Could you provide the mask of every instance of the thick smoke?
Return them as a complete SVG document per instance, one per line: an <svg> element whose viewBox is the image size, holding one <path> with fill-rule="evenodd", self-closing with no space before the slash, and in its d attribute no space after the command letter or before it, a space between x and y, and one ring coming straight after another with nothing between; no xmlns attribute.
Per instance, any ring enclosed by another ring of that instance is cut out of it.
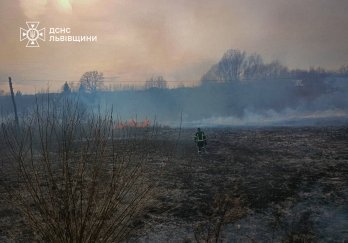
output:
<svg viewBox="0 0 348 243"><path fill-rule="evenodd" d="M135 119L141 121L146 119L173 126L181 124L185 126L257 126L280 125L327 125L346 124L348 120L348 67L343 67L336 71L328 71L320 68L308 70L289 70L278 62L264 63L261 57L256 54L251 55L235 50L229 50L202 78L200 87L167 89L163 77L158 87L157 82L153 82L142 90L100 91L91 93L77 92L68 95L77 96L80 101L97 110L104 107L113 108L115 115L120 120ZM1 97L1 114L8 114L12 111L9 97ZM25 107L34 102L35 98L28 96L19 96L17 98L21 110L25 110ZM58 103L64 94L55 94L54 98Z"/></svg>

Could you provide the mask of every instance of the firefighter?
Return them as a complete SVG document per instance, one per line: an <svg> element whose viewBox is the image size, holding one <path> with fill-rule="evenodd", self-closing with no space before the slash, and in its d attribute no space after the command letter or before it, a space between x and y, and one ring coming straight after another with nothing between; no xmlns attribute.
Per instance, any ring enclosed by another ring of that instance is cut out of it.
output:
<svg viewBox="0 0 348 243"><path fill-rule="evenodd" d="M204 152L206 152L206 150L205 146L207 145L207 141L205 133L199 128L198 128L194 138L195 143L196 142L198 149L198 151L199 155L202 151L203 148Z"/></svg>

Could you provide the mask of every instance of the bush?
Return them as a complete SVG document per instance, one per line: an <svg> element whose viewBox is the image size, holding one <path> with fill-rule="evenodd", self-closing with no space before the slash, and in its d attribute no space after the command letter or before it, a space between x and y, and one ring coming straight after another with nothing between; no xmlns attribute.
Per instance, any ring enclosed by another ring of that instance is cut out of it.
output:
<svg viewBox="0 0 348 243"><path fill-rule="evenodd" d="M12 165L16 166L18 175L17 180L12 180L8 190L15 206L19 208L33 232L36 240L47 242L118 242L126 239L134 228L132 225L143 211L152 194L152 185L147 178L143 170L143 163L146 157L139 149L132 147L131 139L119 139L114 128L112 112L102 115L87 114L78 103L66 100L62 105L53 105L49 103L42 105L37 104L35 111L22 122L19 129L10 123L2 124L4 139L7 145ZM120 143L127 145L128 150L117 149Z"/></svg>

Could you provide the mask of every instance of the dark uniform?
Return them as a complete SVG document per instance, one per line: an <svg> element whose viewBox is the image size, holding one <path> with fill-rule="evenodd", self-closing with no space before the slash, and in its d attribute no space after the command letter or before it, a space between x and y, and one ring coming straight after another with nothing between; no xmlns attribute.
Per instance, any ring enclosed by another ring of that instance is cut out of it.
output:
<svg viewBox="0 0 348 243"><path fill-rule="evenodd" d="M198 153L201 153L202 149L203 148L205 152L205 146L207 145L207 141L206 136L203 131L202 132L200 128L198 128L194 138L195 143L196 142L198 149Z"/></svg>

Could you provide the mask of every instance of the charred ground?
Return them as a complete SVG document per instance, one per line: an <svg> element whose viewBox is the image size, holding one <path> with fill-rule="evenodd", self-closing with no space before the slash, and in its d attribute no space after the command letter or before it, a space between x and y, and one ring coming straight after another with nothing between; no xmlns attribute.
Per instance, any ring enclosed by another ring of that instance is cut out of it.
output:
<svg viewBox="0 0 348 243"><path fill-rule="evenodd" d="M137 242L187 242L194 241L195 225L204 222L208 224L215 211L214 200L220 195L227 195L231 198L237 198L239 203L232 211L240 211L239 216L227 221L222 230L222 238L224 242L341 242L348 239L348 127L341 127L288 127L266 128L212 128L204 130L208 138L208 154L198 155L193 140L194 129L160 129L152 140L148 140L146 145L140 140L136 142L136 147L146 147L146 153L150 155L144 170L156 181L156 198L144 217L137 222L138 236L131 239ZM0 240L5 242L13 236L24 241L30 237L19 214L1 196L0 223ZM127 143L119 146L119 151L126 151ZM6 158L2 157L2 169L6 168ZM4 183L7 179L3 177L0 181ZM3 196L5 191L1 190Z"/></svg>
<svg viewBox="0 0 348 243"><path fill-rule="evenodd" d="M208 139L208 154L198 156L192 140L193 130L184 130L172 159L163 157L159 165L164 167L163 172L159 178L159 185L168 194L160 198L152 213L165 221L170 220L169 225L163 226L163 233L162 237L166 236L169 242L173 242L173 237L168 237L172 231L176 243L192 237L192 225L211 216L211 208L216 195L227 194L233 197L241 198L242 206L247 212L241 220L236 220L224 229L224 240L228 242L233 241L243 242L248 241L264 242L277 241L293 242L297 240L308 242L315 241L340 241L348 239L348 216L347 212L348 192L347 186L348 178L348 127L304 127L300 128L281 127L275 128L227 129L205 129ZM159 236L161 230L147 237L163 241ZM165 150L171 149L171 144L166 148L162 145ZM160 215L161 207L165 213ZM237 231L235 225L240 225ZM173 229L174 224L177 228Z"/></svg>

